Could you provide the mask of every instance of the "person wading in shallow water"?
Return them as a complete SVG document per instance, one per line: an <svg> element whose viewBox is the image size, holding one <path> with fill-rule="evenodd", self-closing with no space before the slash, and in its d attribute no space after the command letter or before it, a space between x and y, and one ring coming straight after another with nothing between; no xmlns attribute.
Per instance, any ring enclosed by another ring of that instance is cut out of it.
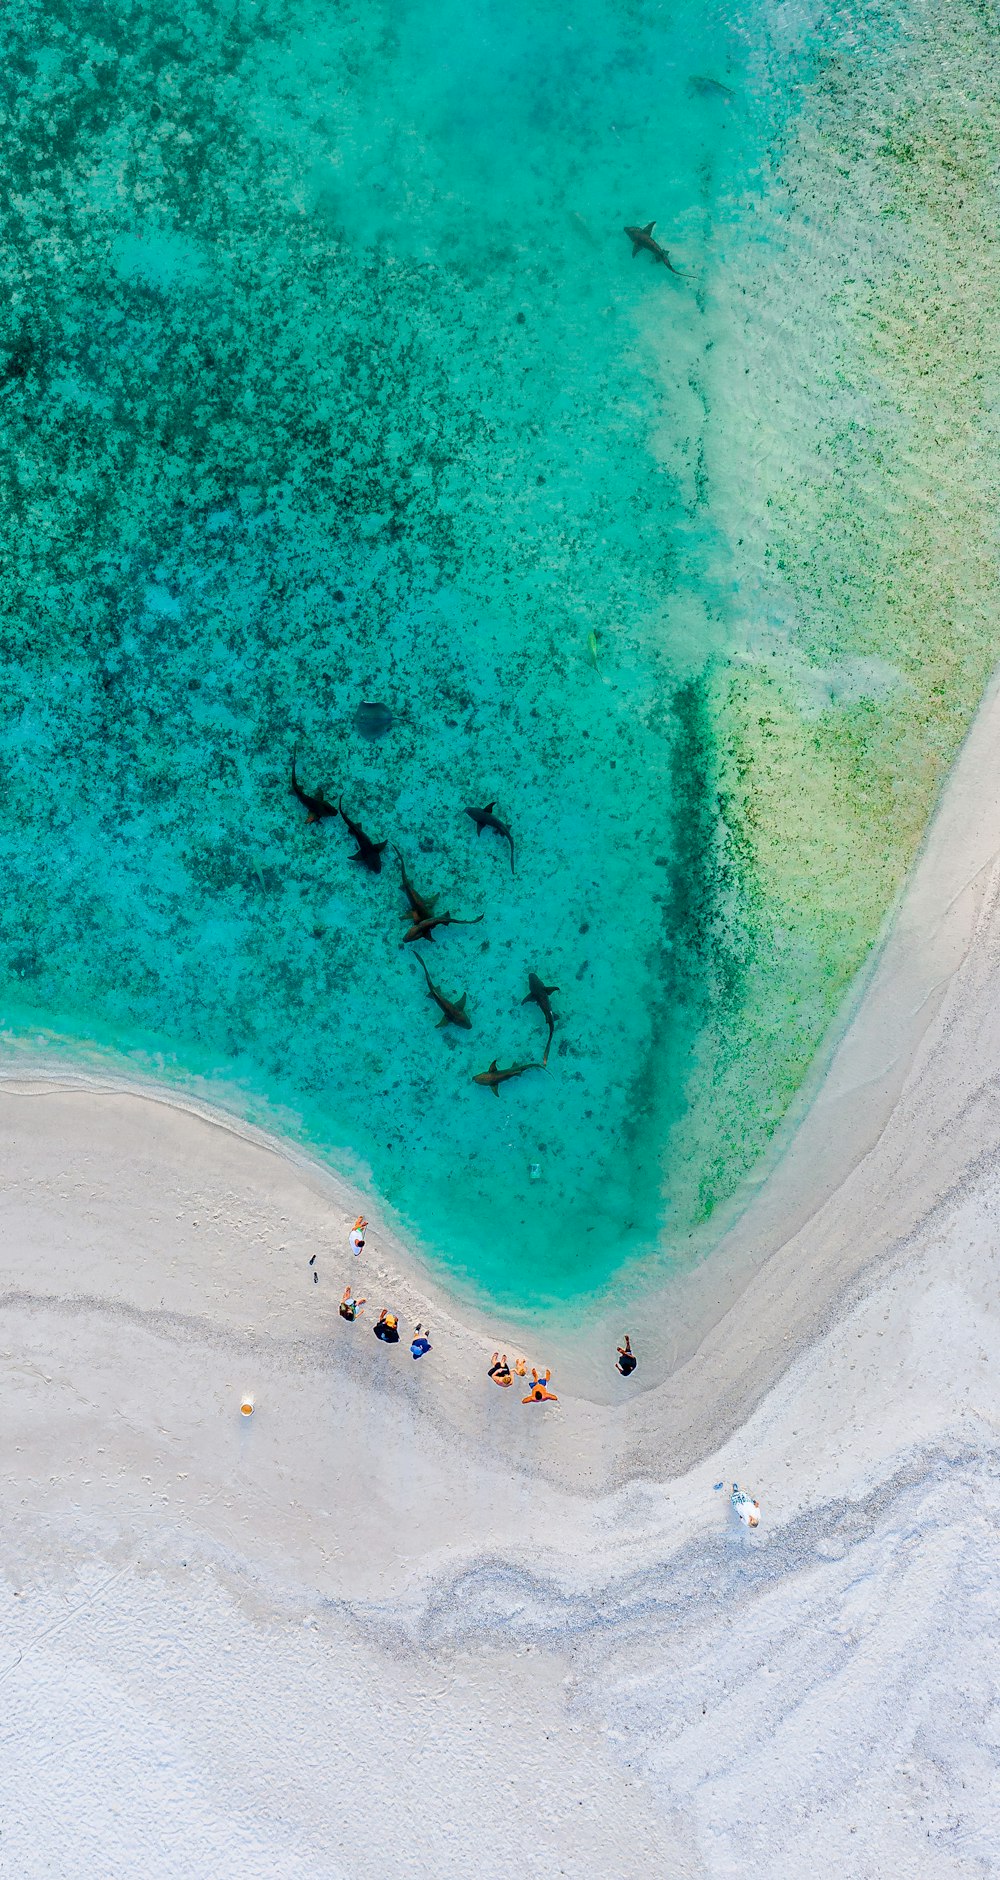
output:
<svg viewBox="0 0 1000 1880"><path fill-rule="evenodd" d="M624 1345L618 1347L617 1369L624 1376L630 1375L637 1368L637 1360L631 1348L629 1335L625 1334Z"/></svg>
<svg viewBox="0 0 1000 1880"><path fill-rule="evenodd" d="M558 1401L556 1394L548 1390L547 1386L551 1377L550 1369L545 1370L544 1375L540 1378L537 1369L533 1366L531 1387L528 1395L521 1400L524 1404L548 1401Z"/></svg>
<svg viewBox="0 0 1000 1880"><path fill-rule="evenodd" d="M352 1297L351 1288L346 1286L339 1304L339 1312L341 1317L348 1321L354 1321L359 1311L363 1309L366 1302L364 1298Z"/></svg>

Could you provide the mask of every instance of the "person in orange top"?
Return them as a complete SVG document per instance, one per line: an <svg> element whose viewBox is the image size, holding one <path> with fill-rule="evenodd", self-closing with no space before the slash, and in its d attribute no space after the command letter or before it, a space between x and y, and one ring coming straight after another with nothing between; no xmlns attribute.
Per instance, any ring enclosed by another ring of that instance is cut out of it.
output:
<svg viewBox="0 0 1000 1880"><path fill-rule="evenodd" d="M558 1401L556 1394L546 1389L551 1377L551 1369L546 1369L544 1376L540 1378L536 1367L533 1367L531 1388L528 1395L521 1400L525 1404L546 1401Z"/></svg>

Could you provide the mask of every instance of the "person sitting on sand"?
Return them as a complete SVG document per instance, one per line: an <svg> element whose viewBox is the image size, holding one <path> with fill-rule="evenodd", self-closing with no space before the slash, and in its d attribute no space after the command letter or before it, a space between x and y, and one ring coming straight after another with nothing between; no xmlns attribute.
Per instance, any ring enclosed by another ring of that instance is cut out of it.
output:
<svg viewBox="0 0 1000 1880"><path fill-rule="evenodd" d="M526 1359L522 1357L515 1358L514 1371L517 1376L522 1378L526 1376L527 1368Z"/></svg>
<svg viewBox="0 0 1000 1880"><path fill-rule="evenodd" d="M505 1353L501 1358L495 1350L487 1374L499 1387L508 1388L513 1384L513 1378Z"/></svg>
<svg viewBox="0 0 1000 1880"><path fill-rule="evenodd" d="M339 1304L339 1313L346 1321L354 1321L359 1311L364 1307L366 1300L352 1296L351 1289L349 1285L345 1289Z"/></svg>
<svg viewBox="0 0 1000 1880"><path fill-rule="evenodd" d="M549 1391L547 1387L551 1377L551 1369L546 1369L544 1376L540 1378L537 1369L533 1366L531 1388L528 1395L521 1400L525 1404L546 1401L558 1401L556 1394Z"/></svg>
<svg viewBox="0 0 1000 1880"><path fill-rule="evenodd" d="M629 1335L625 1334L624 1345L617 1348L618 1353L617 1368L624 1377L630 1375L637 1368L637 1360L631 1348Z"/></svg>
<svg viewBox="0 0 1000 1880"><path fill-rule="evenodd" d="M365 1230L368 1224L366 1218L359 1215L356 1220L349 1236L351 1246L356 1255L360 1255L365 1245Z"/></svg>
<svg viewBox="0 0 1000 1880"><path fill-rule="evenodd" d="M415 1328L415 1334L410 1346L411 1356L415 1361L424 1356L432 1347L426 1330L418 1322Z"/></svg>
<svg viewBox="0 0 1000 1880"><path fill-rule="evenodd" d="M760 1503L745 1491L740 1489L735 1481L732 1486L731 1502L739 1518L750 1528L755 1528L759 1525L760 1517Z"/></svg>
<svg viewBox="0 0 1000 1880"><path fill-rule="evenodd" d="M396 1315L383 1308L373 1328L374 1335L383 1342L399 1342L398 1320Z"/></svg>

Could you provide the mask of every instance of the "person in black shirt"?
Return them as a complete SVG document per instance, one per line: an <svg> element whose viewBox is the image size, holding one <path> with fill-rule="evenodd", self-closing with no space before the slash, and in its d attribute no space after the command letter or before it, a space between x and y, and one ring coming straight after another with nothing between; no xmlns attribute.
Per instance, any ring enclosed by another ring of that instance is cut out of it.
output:
<svg viewBox="0 0 1000 1880"><path fill-rule="evenodd" d="M630 1375L637 1368L637 1360L631 1348L629 1335L625 1334L624 1345L617 1347L618 1353L617 1368L624 1377Z"/></svg>

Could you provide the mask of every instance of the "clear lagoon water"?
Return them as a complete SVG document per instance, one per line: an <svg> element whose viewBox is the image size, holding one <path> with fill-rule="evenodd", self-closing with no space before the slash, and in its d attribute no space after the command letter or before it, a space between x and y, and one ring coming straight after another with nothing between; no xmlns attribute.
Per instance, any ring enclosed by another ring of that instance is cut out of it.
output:
<svg viewBox="0 0 1000 1880"><path fill-rule="evenodd" d="M6 1036L190 1087L286 1131L373 1187L437 1265L480 1294L541 1305L584 1298L626 1265L681 1262L758 1163L899 890L936 792L999 650L995 550L995 53L982 7L861 5L455 4L453 0L181 7L5 5L0 328L0 980ZM293 748L301 775L390 845L379 877L354 866L343 824L309 825L288 784ZM420 891L476 923L406 947L396 845ZM550 1061L492 1095L473 1074L542 1057L547 1027L525 998L529 970L558 987ZM438 1029L418 955L448 996L467 994L472 1030ZM653 220L679 274L631 252L623 225ZM516 865L464 812L493 800L515 835ZM371 700L392 712L384 736L365 737L356 713Z"/></svg>

